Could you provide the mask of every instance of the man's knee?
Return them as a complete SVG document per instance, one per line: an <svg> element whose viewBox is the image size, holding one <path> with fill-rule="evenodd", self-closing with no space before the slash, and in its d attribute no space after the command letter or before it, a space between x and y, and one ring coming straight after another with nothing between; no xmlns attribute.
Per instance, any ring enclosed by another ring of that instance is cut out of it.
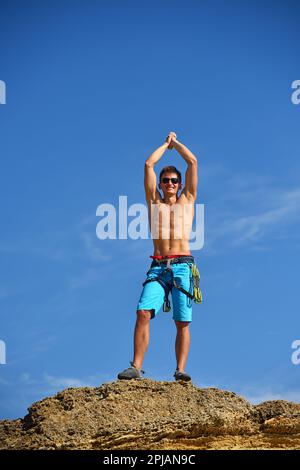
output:
<svg viewBox="0 0 300 470"><path fill-rule="evenodd" d="M137 310L137 321L140 323L145 323L149 322L152 316L153 309L151 310Z"/></svg>
<svg viewBox="0 0 300 470"><path fill-rule="evenodd" d="M189 326L190 322L184 321L175 321L175 322L177 329L181 329L185 328Z"/></svg>

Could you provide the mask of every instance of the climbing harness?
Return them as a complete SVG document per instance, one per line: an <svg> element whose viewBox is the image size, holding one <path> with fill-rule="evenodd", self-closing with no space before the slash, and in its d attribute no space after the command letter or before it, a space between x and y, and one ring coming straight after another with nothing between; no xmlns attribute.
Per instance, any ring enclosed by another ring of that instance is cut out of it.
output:
<svg viewBox="0 0 300 470"><path fill-rule="evenodd" d="M163 307L163 312L169 312L171 308L170 302L168 296L170 291L172 290L173 286L186 295L187 299L187 305L191 308L192 300L196 303L202 303L202 293L200 289L200 274L192 256L181 256L183 257L164 259L154 259L151 265L150 269L147 273L147 276L150 271L152 267L163 264L166 264L166 267L161 274L151 278L147 279L143 284L143 286L150 282L156 281L160 283L163 288L165 292ZM187 263L190 268L190 287L189 291L178 285L174 277L173 268L170 266L175 263ZM166 271L171 273L172 285L169 290L168 283L162 277Z"/></svg>

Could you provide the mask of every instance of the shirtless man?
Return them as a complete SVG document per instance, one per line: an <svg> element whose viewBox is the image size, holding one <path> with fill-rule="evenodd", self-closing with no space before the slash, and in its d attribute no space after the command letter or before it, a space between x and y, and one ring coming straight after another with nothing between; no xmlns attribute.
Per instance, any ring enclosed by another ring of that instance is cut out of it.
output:
<svg viewBox="0 0 300 470"><path fill-rule="evenodd" d="M144 176L145 193L148 206L149 219L154 248L153 258L137 307L137 316L134 334L134 356L130 368L126 369L118 374L118 379L127 379L142 378L143 370L141 369L145 353L148 347L150 330L150 320L155 317L163 304L165 311L171 310L167 293L172 292L173 316L177 331L175 347L177 366L174 376L176 380L191 380L190 376L184 371L188 355L190 344L189 324L192 320L191 298L179 288L183 288L186 292L192 293L191 278L191 269L194 259L190 252L189 240L194 214L194 205L197 195L197 160L195 156L188 148L178 141L175 132L170 132L164 144L154 151L145 163ZM154 166L160 159L166 150L174 147L187 163L184 188L179 196L177 192L183 188L180 172L173 166L163 168L160 174L159 187L163 193L163 199L157 189L157 184ZM152 236L154 231L157 236ZM177 288L173 283L174 279Z"/></svg>

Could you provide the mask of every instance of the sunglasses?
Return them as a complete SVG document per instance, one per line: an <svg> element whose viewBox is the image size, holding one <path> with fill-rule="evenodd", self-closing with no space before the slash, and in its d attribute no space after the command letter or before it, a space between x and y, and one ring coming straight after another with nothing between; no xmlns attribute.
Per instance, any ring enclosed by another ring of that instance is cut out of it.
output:
<svg viewBox="0 0 300 470"><path fill-rule="evenodd" d="M168 184L170 180L172 183L173 184L178 184L179 181L178 178L170 178L164 177L163 179L162 177L162 181L164 184Z"/></svg>

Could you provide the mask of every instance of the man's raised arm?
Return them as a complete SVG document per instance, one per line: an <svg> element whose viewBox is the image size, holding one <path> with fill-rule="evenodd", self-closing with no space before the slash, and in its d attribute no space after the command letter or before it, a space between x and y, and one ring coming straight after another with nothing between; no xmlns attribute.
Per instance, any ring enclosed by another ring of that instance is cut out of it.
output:
<svg viewBox="0 0 300 470"><path fill-rule="evenodd" d="M160 199L160 195L157 189L157 184L156 175L154 170L154 166L160 159L168 147L172 137L170 133L163 144L155 150L145 162L144 173L144 184L146 196L147 201L151 201L153 202Z"/></svg>
<svg viewBox="0 0 300 470"><path fill-rule="evenodd" d="M176 138L172 138L171 142L172 146L176 149L186 162L188 166L185 176L185 186L182 192L190 199L195 200L197 196L198 176L197 172L198 168L196 156L183 144L179 142Z"/></svg>

